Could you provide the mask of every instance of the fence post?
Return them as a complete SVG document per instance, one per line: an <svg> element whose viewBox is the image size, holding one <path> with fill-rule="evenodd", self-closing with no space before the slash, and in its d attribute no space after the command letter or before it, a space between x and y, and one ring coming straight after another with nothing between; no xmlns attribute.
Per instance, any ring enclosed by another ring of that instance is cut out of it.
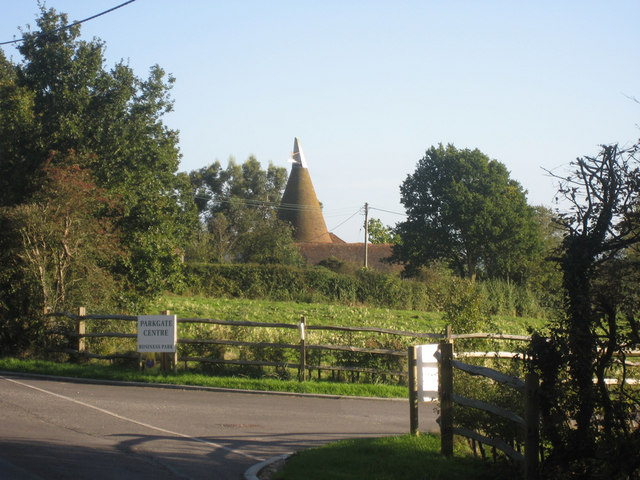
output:
<svg viewBox="0 0 640 480"><path fill-rule="evenodd" d="M86 324L84 318L83 318L86 314L86 307L78 307L78 314L77 331L78 337L77 346L78 354L81 355L85 353L86 349L86 341L84 336L86 332Z"/></svg>
<svg viewBox="0 0 640 480"><path fill-rule="evenodd" d="M171 354L173 366L172 367L174 374L177 373L178 359L178 341L179 339L178 334L178 330L177 325L176 326L175 351ZM177 324L177 317L176 315L176 324Z"/></svg>
<svg viewBox="0 0 640 480"><path fill-rule="evenodd" d="M534 372L530 372L525 375L525 421L526 425L525 446L525 480L538 480L539 448L539 406L538 402L539 388L539 375Z"/></svg>
<svg viewBox="0 0 640 480"><path fill-rule="evenodd" d="M167 373L169 370L171 365L169 364L173 363L172 368L175 374L177 366L177 347L175 352L163 352L159 355L161 355L161 369L163 373ZM161 315L170 315L170 310L161 311Z"/></svg>
<svg viewBox="0 0 640 480"><path fill-rule="evenodd" d="M419 404L418 393L417 358L416 346L410 346L408 349L408 374L409 394L410 416L410 432L412 436L419 436Z"/></svg>
<svg viewBox="0 0 640 480"><path fill-rule="evenodd" d="M446 327L445 334L445 338L448 343L452 342L452 338L451 340L452 334L452 328L450 324L447 324Z"/></svg>
<svg viewBox="0 0 640 480"><path fill-rule="evenodd" d="M439 346L441 355L439 378L440 421L441 441L441 454L448 457L453 455L453 367L452 363L453 359L453 344L449 341L445 340L440 342ZM451 337L448 334L447 338Z"/></svg>
<svg viewBox="0 0 640 480"><path fill-rule="evenodd" d="M299 377L299 381L306 382L306 317L302 316L299 326L300 332L300 358Z"/></svg>

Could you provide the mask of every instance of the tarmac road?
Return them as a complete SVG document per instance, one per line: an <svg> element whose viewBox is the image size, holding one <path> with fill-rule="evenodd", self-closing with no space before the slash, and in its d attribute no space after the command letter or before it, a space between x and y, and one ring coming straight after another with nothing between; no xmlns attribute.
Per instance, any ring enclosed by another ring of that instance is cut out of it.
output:
<svg viewBox="0 0 640 480"><path fill-rule="evenodd" d="M241 479L248 467L271 457L341 439L402 434L409 432L409 406L407 400L385 400L274 394L250 392L159 388L135 385L94 384L6 374L0 375L0 478L5 479L195 479ZM420 404L420 431L436 431L435 414L432 404Z"/></svg>

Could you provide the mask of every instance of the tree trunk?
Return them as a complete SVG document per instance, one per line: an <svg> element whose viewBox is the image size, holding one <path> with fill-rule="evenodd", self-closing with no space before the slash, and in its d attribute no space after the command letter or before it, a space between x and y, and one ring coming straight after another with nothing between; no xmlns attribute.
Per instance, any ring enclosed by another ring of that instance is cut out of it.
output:
<svg viewBox="0 0 640 480"><path fill-rule="evenodd" d="M568 360L570 377L575 389L576 399L575 411L576 429L572 448L577 456L583 458L592 456L595 446L592 423L595 406L595 388L593 380L596 351L595 338L593 332L593 322L591 302L591 281L593 270L593 257L582 239L578 237L568 245L563 264L565 290L566 288L568 344L569 349Z"/></svg>

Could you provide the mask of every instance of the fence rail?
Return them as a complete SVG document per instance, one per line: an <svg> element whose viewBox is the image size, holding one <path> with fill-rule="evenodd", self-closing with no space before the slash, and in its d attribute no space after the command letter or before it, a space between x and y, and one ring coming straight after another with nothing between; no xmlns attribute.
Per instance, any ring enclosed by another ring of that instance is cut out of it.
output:
<svg viewBox="0 0 640 480"><path fill-rule="evenodd" d="M450 336L446 340L441 342L436 357L439 364L440 376L439 395L441 414L439 421L441 432L441 451L446 456L453 456L453 435L461 435L500 450L513 460L522 465L525 480L533 480L538 478L539 423L538 408L538 386L539 382L537 374L527 373L524 380L487 367L467 364L454 359L453 344L449 339L454 337ZM512 388L524 396L524 418L516 413L496 405L473 398L468 398L454 393L453 374L454 369L476 376L481 376ZM485 411L515 423L522 429L524 438L524 455L517 450L504 439L497 437L492 438L473 430L454 425L453 404Z"/></svg>
<svg viewBox="0 0 640 480"><path fill-rule="evenodd" d="M188 353L181 348L173 357L174 369L178 363L190 363L269 367L298 370L298 379L304 380L315 371L320 379L323 372L330 372L332 376L344 373L355 375L365 374L374 377L393 377L404 383L408 374L403 364L406 360L406 351L392 348L345 345L324 342L310 343L309 338L296 338L297 342L257 341L225 338L221 334L209 335L205 338L188 338L178 330L177 346L190 347L229 347L233 349L273 349L293 352L274 362L268 359L226 358L207 355ZM54 328L49 333L65 336L74 348L65 347L56 350L76 357L108 360L129 359L134 360L140 356L134 352L97 353L89 351L87 339L135 339L138 334L119 331L87 331L91 322L105 320L128 322L137 322L137 316L117 315L87 314L84 308L80 308L77 313L65 312L46 313L46 317L63 317L71 320L73 327L68 329ZM437 333L414 332L384 328L359 326L309 325L303 316L300 323L243 321L208 318L177 318L178 326L193 324L230 327L235 328L300 330L302 322L309 337L315 336L312 332L331 332L360 333L370 335L383 335L410 340L429 339L441 339L445 335ZM327 362L331 356L355 354L355 356L341 362ZM309 355L314 352L313 357L325 362L309 361ZM385 368L385 365L398 367Z"/></svg>

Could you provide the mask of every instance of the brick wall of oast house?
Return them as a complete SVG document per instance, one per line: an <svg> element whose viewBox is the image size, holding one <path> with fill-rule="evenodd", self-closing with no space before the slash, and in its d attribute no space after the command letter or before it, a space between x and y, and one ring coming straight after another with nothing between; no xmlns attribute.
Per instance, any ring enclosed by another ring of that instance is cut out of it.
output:
<svg viewBox="0 0 640 480"><path fill-rule="evenodd" d="M316 265L322 261L333 257L343 262L363 266L364 264L364 243L297 243L302 255L309 264ZM388 272L400 272L403 266L396 264L391 264L383 260L391 256L392 248L392 244L368 244L368 264L369 268L379 271Z"/></svg>

